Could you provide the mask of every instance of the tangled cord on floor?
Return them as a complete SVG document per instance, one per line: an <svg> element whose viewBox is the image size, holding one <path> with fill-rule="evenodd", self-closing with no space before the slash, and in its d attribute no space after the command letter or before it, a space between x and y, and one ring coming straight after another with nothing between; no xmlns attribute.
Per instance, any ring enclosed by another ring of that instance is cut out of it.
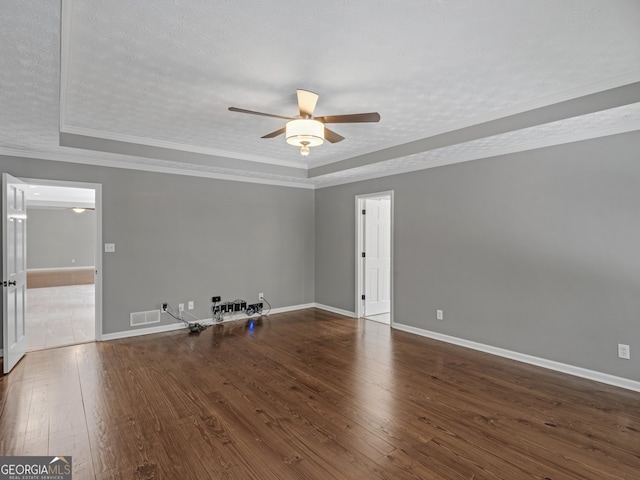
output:
<svg viewBox="0 0 640 480"><path fill-rule="evenodd" d="M198 321L198 322L193 323L186 320L179 315L175 315L172 310L170 306L167 306L165 312L175 319L185 323L191 334L192 333L199 333L206 329L208 325L204 325ZM188 312L181 312L189 315L198 320L196 317Z"/></svg>

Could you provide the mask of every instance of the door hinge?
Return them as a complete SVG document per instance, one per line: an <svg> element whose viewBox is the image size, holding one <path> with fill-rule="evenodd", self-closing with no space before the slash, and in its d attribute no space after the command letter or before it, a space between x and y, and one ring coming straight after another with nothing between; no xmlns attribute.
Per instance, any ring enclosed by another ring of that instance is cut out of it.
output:
<svg viewBox="0 0 640 480"><path fill-rule="evenodd" d="M362 215L365 215L366 214L366 210L364 209L362 209Z"/></svg>
<svg viewBox="0 0 640 480"><path fill-rule="evenodd" d="M366 256L366 252L362 252L361 256L363 257L361 258L365 258Z"/></svg>
<svg viewBox="0 0 640 480"><path fill-rule="evenodd" d="M365 300L365 296L363 293L361 296L361 300Z"/></svg>

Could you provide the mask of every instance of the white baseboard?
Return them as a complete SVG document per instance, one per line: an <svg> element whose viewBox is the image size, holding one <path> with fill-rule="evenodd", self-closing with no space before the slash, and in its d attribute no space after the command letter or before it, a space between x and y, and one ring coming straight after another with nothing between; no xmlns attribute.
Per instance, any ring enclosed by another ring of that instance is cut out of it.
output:
<svg viewBox="0 0 640 480"><path fill-rule="evenodd" d="M353 318L357 318L355 312L348 311L333 307L317 303L310 304L310 307L311 306L334 313L346 316Z"/></svg>
<svg viewBox="0 0 640 480"><path fill-rule="evenodd" d="M151 327L124 331L102 335L99 341L106 341L125 338L165 332L186 328L185 324L176 322L176 323ZM200 320L190 319L185 319L190 323L200 323L207 326L252 318L260 318L256 316L251 317L244 314L232 314L224 317L224 320L220 322L215 322L210 318ZM299 305L275 308L270 310L269 314L283 313L293 311L309 308L313 308L316 304L310 303Z"/></svg>
<svg viewBox="0 0 640 480"><path fill-rule="evenodd" d="M177 330L185 327L185 325L180 323L173 323L175 324L162 325L158 326L124 331L106 334L102 334L99 341L106 341L152 334L156 333L160 333Z"/></svg>
<svg viewBox="0 0 640 480"><path fill-rule="evenodd" d="M608 374L550 360L479 343L443 334L393 322L393 328L414 334L457 345L529 364L587 379L614 386L634 391L640 392L640 382Z"/></svg>
<svg viewBox="0 0 640 480"><path fill-rule="evenodd" d="M309 303L307 304L303 304L292 306L275 308L270 311L270 314L280 313L284 313L299 310L316 307L314 303Z"/></svg>

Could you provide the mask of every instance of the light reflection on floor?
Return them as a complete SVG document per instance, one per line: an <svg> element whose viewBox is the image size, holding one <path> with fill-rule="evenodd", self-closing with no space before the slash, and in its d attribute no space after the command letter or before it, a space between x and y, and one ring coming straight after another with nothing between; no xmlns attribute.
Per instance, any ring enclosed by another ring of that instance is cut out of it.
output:
<svg viewBox="0 0 640 480"><path fill-rule="evenodd" d="M383 313L375 315L368 315L364 318L374 321L388 325L390 325L391 321L390 314L388 311L387 313Z"/></svg>
<svg viewBox="0 0 640 480"><path fill-rule="evenodd" d="M391 328L381 323L362 318L357 320L358 324L357 338L355 344L353 377L354 387L353 391L357 401L371 406L371 412L375 417L380 429L387 431L393 424L393 418L400 414L397 410L395 394L397 390L395 383L394 366L394 347L391 338ZM366 438L362 442L370 442Z"/></svg>

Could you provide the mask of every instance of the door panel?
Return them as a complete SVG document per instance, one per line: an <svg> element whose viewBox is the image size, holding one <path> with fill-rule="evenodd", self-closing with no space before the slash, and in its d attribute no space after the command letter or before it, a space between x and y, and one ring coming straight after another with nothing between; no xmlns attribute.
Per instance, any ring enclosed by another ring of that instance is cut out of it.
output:
<svg viewBox="0 0 640 480"><path fill-rule="evenodd" d="M26 224L27 220L26 199L26 189L24 183L7 174L3 174L2 184L3 198L2 212L3 260L3 348L4 352L3 365L4 373L8 373L24 355L27 347L25 306L26 302Z"/></svg>
<svg viewBox="0 0 640 480"><path fill-rule="evenodd" d="M365 225L365 234L364 247L366 255L364 259L365 281L365 315L373 315L390 312L390 271L391 249L390 214L390 198L385 198L365 199L366 214L364 219Z"/></svg>

